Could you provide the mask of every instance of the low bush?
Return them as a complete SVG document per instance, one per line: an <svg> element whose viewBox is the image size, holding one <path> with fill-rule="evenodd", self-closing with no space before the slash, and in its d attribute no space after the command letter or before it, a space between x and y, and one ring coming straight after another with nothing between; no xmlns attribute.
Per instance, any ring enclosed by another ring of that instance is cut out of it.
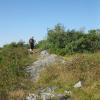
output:
<svg viewBox="0 0 100 100"><path fill-rule="evenodd" d="M49 29L47 33L47 39L43 40L38 43L38 47L42 49L48 49L50 52L62 55L69 54L67 53L71 54L80 52L81 53L86 52L84 53L89 52L95 52L99 50L100 50L100 30L97 29L88 31L87 33L80 31L73 30L69 30L65 31L65 29L61 24L57 24L53 29Z"/></svg>

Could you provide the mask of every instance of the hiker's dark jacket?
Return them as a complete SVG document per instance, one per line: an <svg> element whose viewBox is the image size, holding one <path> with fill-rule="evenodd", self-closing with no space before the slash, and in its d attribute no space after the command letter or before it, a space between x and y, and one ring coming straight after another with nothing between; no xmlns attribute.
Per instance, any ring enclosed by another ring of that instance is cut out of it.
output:
<svg viewBox="0 0 100 100"><path fill-rule="evenodd" d="M31 50L32 49L34 48L34 39L30 39L29 42Z"/></svg>

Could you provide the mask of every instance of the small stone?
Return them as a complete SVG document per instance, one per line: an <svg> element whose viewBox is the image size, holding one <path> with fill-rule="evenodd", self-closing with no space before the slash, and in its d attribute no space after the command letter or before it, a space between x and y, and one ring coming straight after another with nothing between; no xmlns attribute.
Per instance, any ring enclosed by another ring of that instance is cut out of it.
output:
<svg viewBox="0 0 100 100"><path fill-rule="evenodd" d="M74 86L74 88L78 88L82 87L82 82L81 81L77 82Z"/></svg>
<svg viewBox="0 0 100 100"><path fill-rule="evenodd" d="M59 97L59 100L71 100L71 97L67 95L60 94L59 93L57 97Z"/></svg>
<svg viewBox="0 0 100 100"><path fill-rule="evenodd" d="M30 95L26 97L26 100L36 100L36 95L34 94L28 94Z"/></svg>
<svg viewBox="0 0 100 100"><path fill-rule="evenodd" d="M72 94L72 92L68 90L65 90L65 93L68 94Z"/></svg>

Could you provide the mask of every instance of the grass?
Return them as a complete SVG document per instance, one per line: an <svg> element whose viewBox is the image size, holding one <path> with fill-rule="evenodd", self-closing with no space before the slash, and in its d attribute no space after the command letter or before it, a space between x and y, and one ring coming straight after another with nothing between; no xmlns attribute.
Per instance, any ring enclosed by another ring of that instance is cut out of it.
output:
<svg viewBox="0 0 100 100"><path fill-rule="evenodd" d="M26 67L36 60L37 56L38 55L33 54L29 54L27 48L20 46L13 46L7 45L9 46L3 47L0 51L0 96L5 100L11 100L11 98L10 99L8 98L10 94L12 98L12 94L13 95L13 99L12 100L17 100L15 99L19 97L20 99L16 99L18 100L22 100L21 92L27 91L27 93L32 90L34 89L32 88L31 88L33 84L29 78L29 75L25 70ZM19 96L18 95L19 93Z"/></svg>
<svg viewBox="0 0 100 100"><path fill-rule="evenodd" d="M71 62L69 64L63 65L59 64L55 64L49 67L42 72L39 79L36 84L36 88L41 87L45 87L43 88L50 86L56 86L59 88L54 91L57 93L64 93L65 90L70 90L72 91L72 95L70 96L74 99L72 100L100 100L100 52L95 52L97 53L83 54L77 54L70 56L66 55L64 58L67 62ZM77 81L82 80L83 84L82 83L82 88L78 89L74 89L73 86Z"/></svg>
<svg viewBox="0 0 100 100"><path fill-rule="evenodd" d="M24 100L26 95L24 90L20 89L15 91L10 91L9 94L9 100L16 100L17 97L17 100Z"/></svg>
<svg viewBox="0 0 100 100"><path fill-rule="evenodd" d="M40 74L40 78L35 82L30 81L29 76L25 71L24 69L33 62L37 60L39 53L37 49L36 49L33 51L38 53L29 54L25 48L21 47L6 47L1 49L0 50L0 77L1 75L0 84L0 99L2 96L4 100L24 100L26 95L31 92L33 93L37 91L36 90L42 87L43 88L50 86L54 86L59 87L53 92L58 93L64 93L65 90L71 90L72 92L71 96L73 100L100 100L100 51L99 51L95 53L91 53L87 54L87 53L80 54L68 55L64 56L65 61L66 59L67 64L59 64L61 63L50 65L52 66L48 67L41 72ZM82 80L83 82L82 87L78 89L73 88L73 86L77 81Z"/></svg>

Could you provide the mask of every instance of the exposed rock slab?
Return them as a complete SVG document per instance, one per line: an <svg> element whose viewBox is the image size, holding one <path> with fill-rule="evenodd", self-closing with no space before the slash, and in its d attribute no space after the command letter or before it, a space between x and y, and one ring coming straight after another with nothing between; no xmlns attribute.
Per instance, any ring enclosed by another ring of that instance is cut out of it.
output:
<svg viewBox="0 0 100 100"><path fill-rule="evenodd" d="M59 62L63 63L66 62L62 59L64 58L61 58L54 54L50 54L45 50L41 52L37 61L35 61L32 65L27 67L27 73L28 71L31 75L32 80L34 80L38 79L39 75L39 74L42 70L50 65L55 64L53 63Z"/></svg>

